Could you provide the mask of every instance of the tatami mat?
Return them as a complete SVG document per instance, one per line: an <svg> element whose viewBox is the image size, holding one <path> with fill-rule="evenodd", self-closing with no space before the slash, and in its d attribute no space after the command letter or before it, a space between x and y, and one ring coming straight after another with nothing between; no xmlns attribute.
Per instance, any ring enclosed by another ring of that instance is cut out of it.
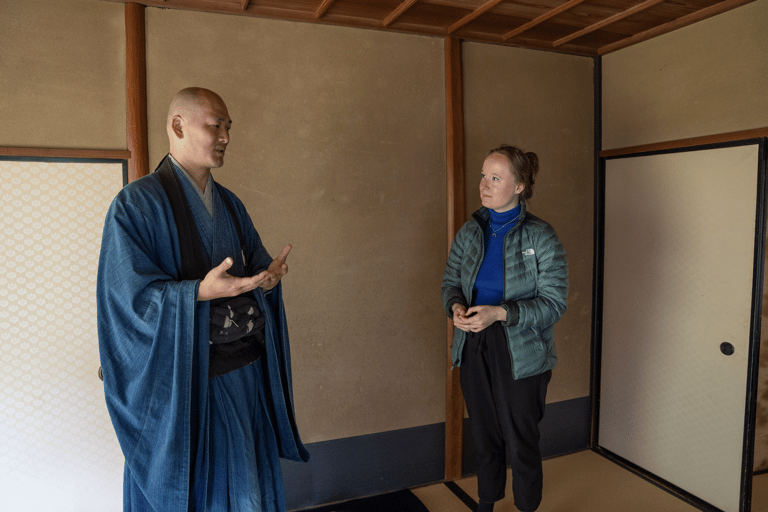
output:
<svg viewBox="0 0 768 512"><path fill-rule="evenodd" d="M577 453L545 460L544 465L545 477L543 499L537 512L695 512L699 509L674 496L623 467L592 451L583 451ZM473 512L478 499L476 477L472 476L452 483L438 483L412 489L320 507L311 510L319 512L422 512L426 506L427 512ZM753 477L752 512L768 512L768 473ZM518 512L513 503L511 487L511 475L508 471L506 497L495 505L495 512Z"/></svg>
<svg viewBox="0 0 768 512"><path fill-rule="evenodd" d="M447 487L442 483L414 489L412 491L422 502L426 506L430 512L434 512L438 511L445 512L466 512L470 509Z"/></svg>
<svg viewBox="0 0 768 512"><path fill-rule="evenodd" d="M537 512L693 512L699 509L670 494L591 450L577 453L545 460L544 465L545 478L543 501ZM470 509L445 485L441 483L411 490L431 512L466 512ZM768 474L756 476L753 480L752 512L768 512ZM510 474L507 483L506 497L495 506L495 512L516 512L512 498ZM477 501L476 477L469 477L456 482L473 500Z"/></svg>

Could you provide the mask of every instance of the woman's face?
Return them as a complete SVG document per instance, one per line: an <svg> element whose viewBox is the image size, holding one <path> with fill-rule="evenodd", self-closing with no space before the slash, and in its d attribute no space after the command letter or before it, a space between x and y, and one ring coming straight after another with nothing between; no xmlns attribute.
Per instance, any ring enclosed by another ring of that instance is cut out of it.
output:
<svg viewBox="0 0 768 512"><path fill-rule="evenodd" d="M524 185L516 180L510 169L510 163L504 155L493 153L485 159L482 169L481 178L479 187L482 205L499 213L508 211L518 206L520 193L524 190Z"/></svg>

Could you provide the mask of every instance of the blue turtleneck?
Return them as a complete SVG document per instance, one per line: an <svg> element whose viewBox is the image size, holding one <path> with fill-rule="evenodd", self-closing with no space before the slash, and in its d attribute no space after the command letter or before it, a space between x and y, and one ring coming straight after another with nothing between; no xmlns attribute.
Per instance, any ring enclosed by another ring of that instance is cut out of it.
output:
<svg viewBox="0 0 768 512"><path fill-rule="evenodd" d="M490 216L484 239L485 247L485 255L477 276L474 287L474 297L473 305L498 305L504 300L504 239L509 230L515 226L520 213L520 203L514 208L506 212L499 213L489 208Z"/></svg>

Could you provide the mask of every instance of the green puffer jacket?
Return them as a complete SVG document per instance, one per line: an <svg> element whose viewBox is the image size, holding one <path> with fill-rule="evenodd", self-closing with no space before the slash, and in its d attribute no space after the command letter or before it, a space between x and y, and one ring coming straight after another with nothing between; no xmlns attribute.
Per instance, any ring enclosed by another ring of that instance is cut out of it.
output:
<svg viewBox="0 0 768 512"><path fill-rule="evenodd" d="M554 229L548 223L527 212L525 202L521 200L521 213L517 224L505 235L504 246L504 300L501 305L508 311L504 324L515 380L543 373L553 368L557 360L553 337L554 325L567 310L568 272L566 252ZM448 258L442 282L442 299L447 315L452 318L452 306L457 302L470 307L474 284L484 257L484 233L491 214L484 206L474 213L471 220L464 224L455 237ZM454 366L460 366L466 335L465 331L455 328L451 353Z"/></svg>

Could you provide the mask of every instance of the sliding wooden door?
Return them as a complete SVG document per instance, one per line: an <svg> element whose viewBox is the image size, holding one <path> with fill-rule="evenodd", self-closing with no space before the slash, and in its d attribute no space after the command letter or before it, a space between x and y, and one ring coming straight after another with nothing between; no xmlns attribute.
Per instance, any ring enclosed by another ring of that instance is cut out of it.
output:
<svg viewBox="0 0 768 512"><path fill-rule="evenodd" d="M602 338L599 347L599 417L597 445L605 452L702 508L730 512L749 510L754 429L754 416L764 245L764 144L760 140L680 151L640 155L604 160L604 238Z"/></svg>

